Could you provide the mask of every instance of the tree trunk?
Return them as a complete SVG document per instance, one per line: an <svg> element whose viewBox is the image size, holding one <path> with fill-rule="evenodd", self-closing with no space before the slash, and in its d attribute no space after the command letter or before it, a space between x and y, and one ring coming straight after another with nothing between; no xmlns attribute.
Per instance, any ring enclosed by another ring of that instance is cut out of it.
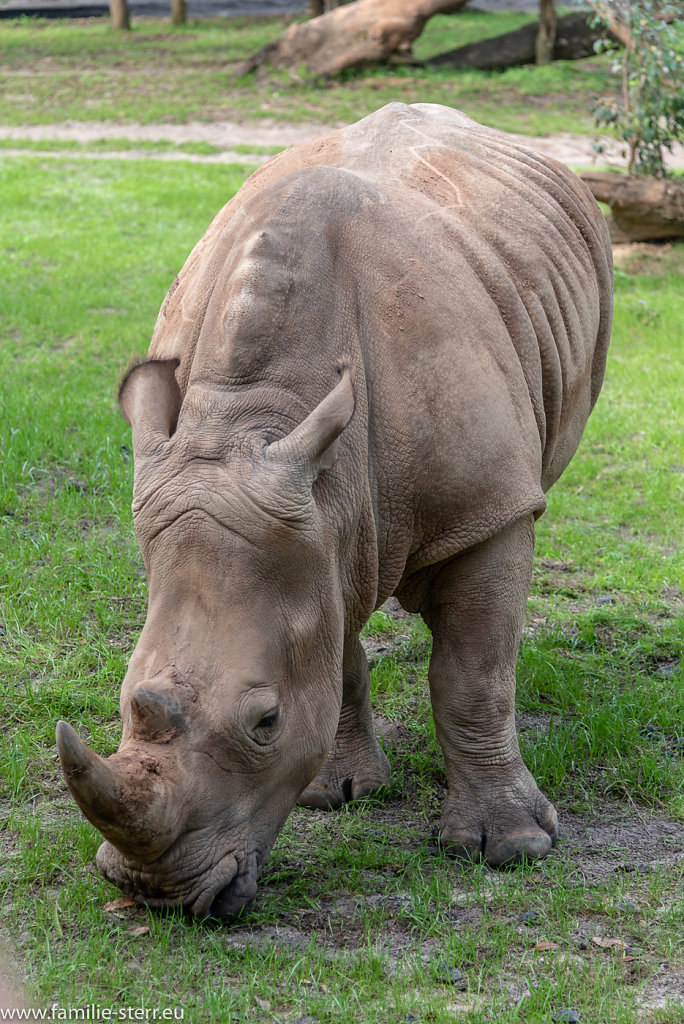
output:
<svg viewBox="0 0 684 1024"><path fill-rule="evenodd" d="M657 179L633 177L609 173L583 172L581 176L597 200L609 204L612 216L608 220L612 240L616 242L635 241L648 241L670 238L684 237L684 179Z"/></svg>
<svg viewBox="0 0 684 1024"><path fill-rule="evenodd" d="M173 25L178 25L186 23L186 0L171 0L171 20Z"/></svg>
<svg viewBox="0 0 684 1024"><path fill-rule="evenodd" d="M446 65L458 68L476 68L486 70L494 70L533 63L536 57L535 48L538 35L537 23L533 23L513 32L472 44L436 56L427 61L431 65ZM604 27L593 29L589 27L586 14L575 13L558 18L553 55L553 60L572 60L585 58L594 54L594 42L606 35L610 35Z"/></svg>
<svg viewBox="0 0 684 1024"><path fill-rule="evenodd" d="M109 0L110 14L110 22L112 30L130 30L130 25L129 10L127 0Z"/></svg>
<svg viewBox="0 0 684 1024"><path fill-rule="evenodd" d="M602 19L612 34L626 47L630 47L632 39L630 25L630 5L635 0L588 0L589 4Z"/></svg>
<svg viewBox="0 0 684 1024"><path fill-rule="evenodd" d="M311 17L314 18L319 16L323 14L325 9L324 0L309 0L310 5Z"/></svg>
<svg viewBox="0 0 684 1024"><path fill-rule="evenodd" d="M344 69L385 62L391 57L410 58L412 43L420 34L427 20L435 14L458 11L468 0L356 0L309 21L291 25L283 35L251 57L239 68L240 75L266 65L295 69L303 64L311 72L323 75L332 75Z"/></svg>
<svg viewBox="0 0 684 1024"><path fill-rule="evenodd" d="M551 63L554 58L554 50L556 31L556 14L553 0L540 0L540 13L538 31L536 42L536 63L539 65Z"/></svg>

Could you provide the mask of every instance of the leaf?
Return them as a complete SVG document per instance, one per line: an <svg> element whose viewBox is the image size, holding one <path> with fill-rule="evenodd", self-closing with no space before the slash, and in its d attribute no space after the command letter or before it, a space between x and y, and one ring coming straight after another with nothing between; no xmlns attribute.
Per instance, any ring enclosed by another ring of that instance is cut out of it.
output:
<svg viewBox="0 0 684 1024"><path fill-rule="evenodd" d="M535 944L534 949L540 951L556 950L561 947L556 943L548 941L541 941Z"/></svg>
<svg viewBox="0 0 684 1024"><path fill-rule="evenodd" d="M104 905L103 910L106 912L110 912L125 908L137 906L136 902L129 897L123 896Z"/></svg>
<svg viewBox="0 0 684 1024"><path fill-rule="evenodd" d="M149 933L151 929L150 926L144 925L133 925L127 929L127 933L133 936L138 936Z"/></svg>
<svg viewBox="0 0 684 1024"><path fill-rule="evenodd" d="M625 948L626 944L622 939L603 936L593 936L591 940L595 945L604 948Z"/></svg>

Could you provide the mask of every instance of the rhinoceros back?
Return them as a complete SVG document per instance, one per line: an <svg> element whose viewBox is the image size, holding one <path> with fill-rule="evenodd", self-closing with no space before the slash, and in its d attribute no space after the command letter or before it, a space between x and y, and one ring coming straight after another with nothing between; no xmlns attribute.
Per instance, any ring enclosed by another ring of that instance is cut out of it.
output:
<svg viewBox="0 0 684 1024"><path fill-rule="evenodd" d="M440 215L425 222L424 245L428 250L441 244L445 252L459 250L496 304L516 350L527 383L542 444L542 488L547 491L572 458L603 379L612 315L612 250L604 218L585 184L562 164L534 152L505 135L482 126L457 111L434 104L419 104L409 107L393 104L346 130L347 167L370 171L389 186L394 182L440 208ZM374 139L380 133L388 140L385 146L377 146ZM391 132L381 126L383 121L393 123Z"/></svg>
<svg viewBox="0 0 684 1024"><path fill-rule="evenodd" d="M395 268L418 258L433 278L442 276L436 291L448 301L448 288L454 288L454 318L479 288L491 306L483 316L489 326L472 323L481 337L505 335L519 366L507 377L524 377L536 445L529 442L529 422L519 428L525 436L513 475L526 484L511 485L511 507L543 510L543 493L558 477L573 456L602 381L610 329L612 284L611 248L604 220L589 191L567 168L512 141L510 137L482 127L459 112L433 104L390 104L354 125L286 151L263 166L219 214L189 258L161 309L150 355L181 358L180 384L186 387L205 312L217 281L242 234L254 232L254 209L270 209L273 223L282 218L283 196L308 186L315 228L323 232L329 196L339 182L353 196L345 183L356 178L360 193L375 195L359 219L353 263L364 245L376 251L379 265L390 247L396 248ZM510 361L510 355L493 341L493 363ZM364 261L372 280L373 254ZM310 289L324 288L320 278L310 281ZM302 240L311 232L311 225L302 225ZM320 359L330 358L321 345ZM470 540L481 531L467 530Z"/></svg>

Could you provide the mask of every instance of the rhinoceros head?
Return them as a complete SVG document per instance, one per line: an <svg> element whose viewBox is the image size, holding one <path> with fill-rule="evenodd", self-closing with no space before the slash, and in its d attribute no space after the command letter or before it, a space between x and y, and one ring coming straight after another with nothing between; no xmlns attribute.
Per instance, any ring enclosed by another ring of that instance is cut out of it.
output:
<svg viewBox="0 0 684 1024"><path fill-rule="evenodd" d="M297 797L316 774L334 738L341 703L343 607L335 537L327 531L312 488L319 471L335 462L337 439L353 414L354 400L349 371L323 401L290 432L270 440L254 426L254 400L236 402L226 391L190 387L182 402L171 360L142 363L126 377L119 397L124 415L132 425L136 468L133 507L136 531L150 581L147 619L124 680L121 698L123 733L119 751L105 760L89 750L70 726L59 722L57 740L66 782L83 813L105 836L96 861L103 874L128 894L153 906L183 905L198 915L232 916L252 900L262 864Z"/></svg>

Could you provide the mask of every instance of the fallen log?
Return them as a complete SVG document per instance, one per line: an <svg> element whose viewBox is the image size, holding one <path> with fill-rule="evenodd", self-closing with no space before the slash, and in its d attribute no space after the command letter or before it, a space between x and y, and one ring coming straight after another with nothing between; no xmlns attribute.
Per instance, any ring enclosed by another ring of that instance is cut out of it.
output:
<svg viewBox="0 0 684 1024"><path fill-rule="evenodd" d="M612 242L648 241L684 237L684 179L657 179L628 176L613 173L583 172L580 176L588 186L597 200L609 204L612 216L607 218Z"/></svg>
<svg viewBox="0 0 684 1024"><path fill-rule="evenodd" d="M500 70L504 68L534 63L536 59L536 47L539 28L538 22L534 22L510 33L477 42L437 55L427 61L427 65L460 68L475 68L483 70ZM593 28L589 26L586 13L573 13L557 19L553 53L553 60L575 60L594 55L594 43L607 36L616 42L616 37L603 26Z"/></svg>
<svg viewBox="0 0 684 1024"><path fill-rule="evenodd" d="M294 70L303 65L312 73L328 76L349 68L385 62L392 58L406 59L410 57L412 44L421 32L427 20L436 14L454 12L465 6L468 0L356 0L303 23L291 25L282 36L268 44L241 65L237 73L245 74L266 65Z"/></svg>

